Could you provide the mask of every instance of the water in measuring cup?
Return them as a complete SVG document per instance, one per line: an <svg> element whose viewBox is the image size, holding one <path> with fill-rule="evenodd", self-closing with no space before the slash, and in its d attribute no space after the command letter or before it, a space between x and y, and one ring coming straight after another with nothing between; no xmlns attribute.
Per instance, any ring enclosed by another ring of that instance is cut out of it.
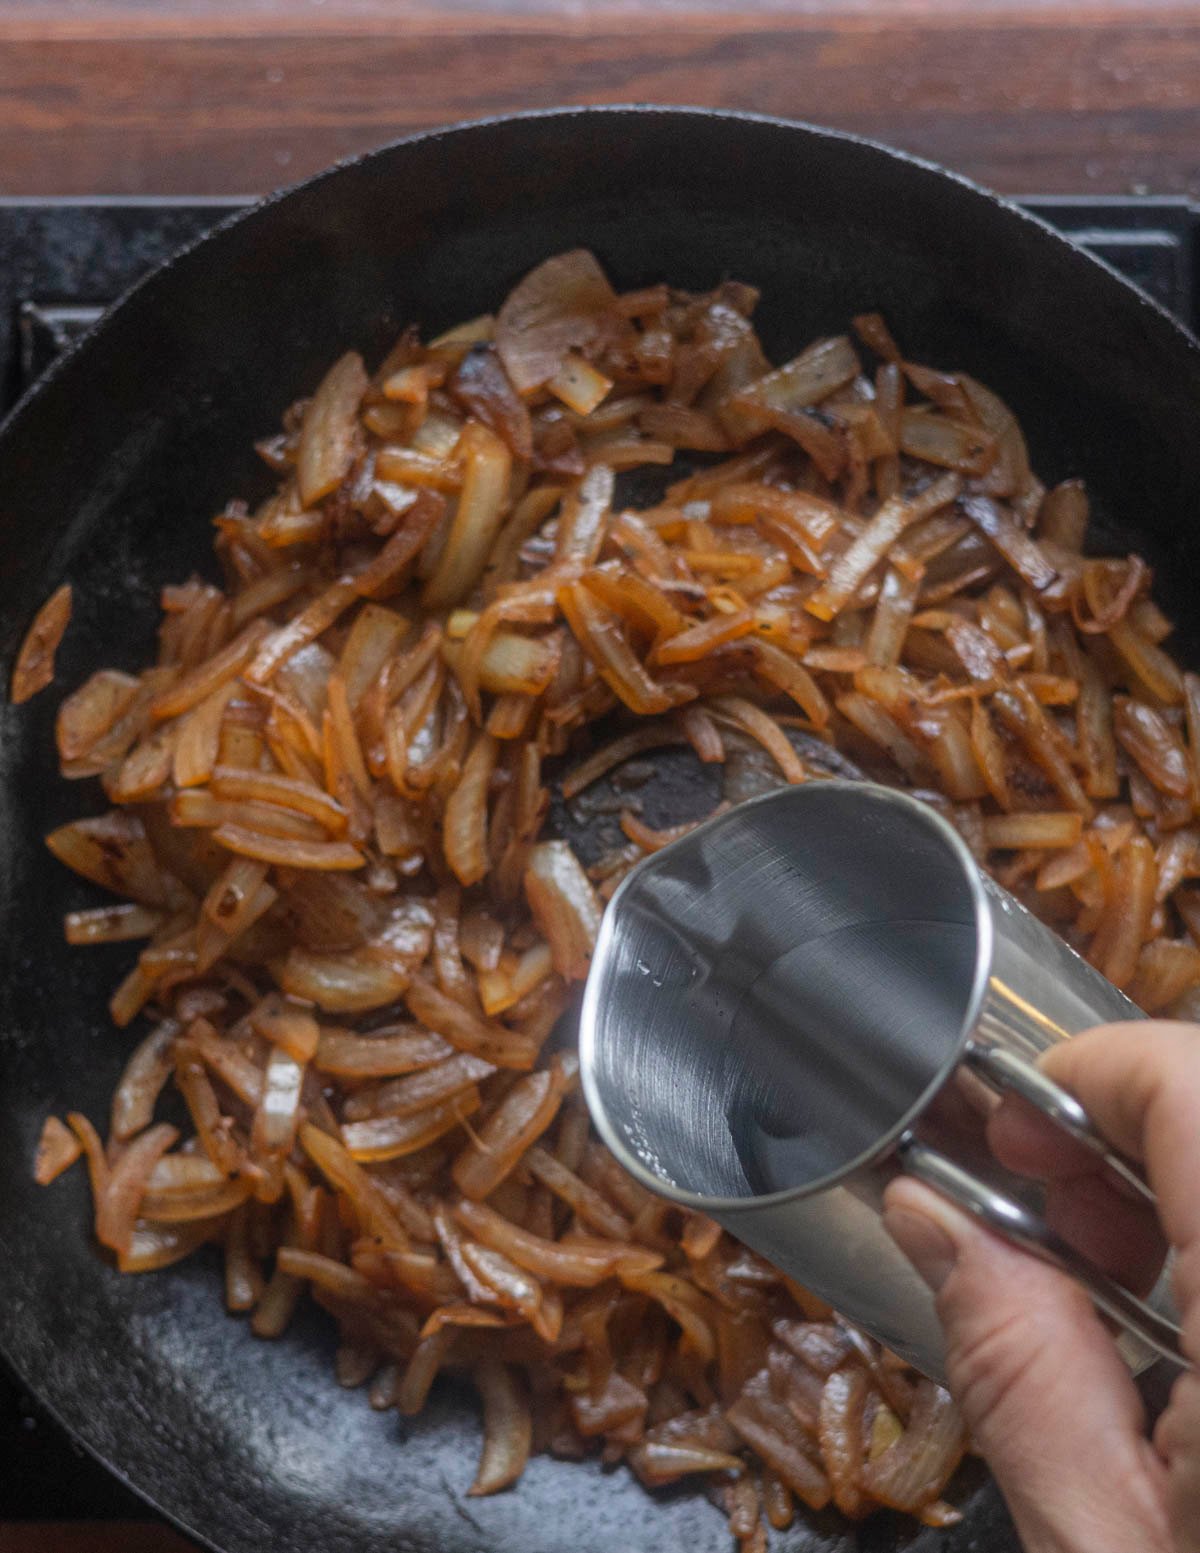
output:
<svg viewBox="0 0 1200 1553"><path fill-rule="evenodd" d="M976 960L975 927L938 921L904 921L850 925L795 947L765 970L745 995L732 1027L726 1117L736 1152L751 1189L759 1194L811 1184L874 1152L954 1062L971 1006Z"/></svg>

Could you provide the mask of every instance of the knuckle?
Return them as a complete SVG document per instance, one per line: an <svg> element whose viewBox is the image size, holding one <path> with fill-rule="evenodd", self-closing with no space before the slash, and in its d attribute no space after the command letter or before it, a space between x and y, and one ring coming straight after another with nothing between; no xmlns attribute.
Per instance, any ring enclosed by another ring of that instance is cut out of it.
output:
<svg viewBox="0 0 1200 1553"><path fill-rule="evenodd" d="M1030 1326L1026 1310L1013 1310L983 1325L946 1322L948 1331L947 1370L951 1385L973 1431L986 1448L988 1434L1004 1427L1010 1417L1019 1425L1028 1417L1036 1375L1053 1360L1044 1343Z"/></svg>

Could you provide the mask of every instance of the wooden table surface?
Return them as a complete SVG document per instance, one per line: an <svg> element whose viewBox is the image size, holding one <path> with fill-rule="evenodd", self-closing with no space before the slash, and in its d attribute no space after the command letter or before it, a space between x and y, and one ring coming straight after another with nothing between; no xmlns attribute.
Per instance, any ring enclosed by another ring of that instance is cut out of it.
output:
<svg viewBox="0 0 1200 1553"><path fill-rule="evenodd" d="M1167 0L779 0L340 0L0 0L0 195L217 195L255 193L295 180L334 160L421 127L525 107L620 101L708 104L804 118L872 136L930 157L1005 192L1184 193L1200 201L1200 5ZM2 1553L186 1553L184 1542L156 1526L0 1526Z"/></svg>
<svg viewBox="0 0 1200 1553"><path fill-rule="evenodd" d="M423 126L513 109L573 102L644 101L711 104L795 116L861 132L925 154L1007 192L1149 192L1200 195L1200 4L1170 0L643 0L0 0L0 194L252 194L286 183L338 158Z"/></svg>

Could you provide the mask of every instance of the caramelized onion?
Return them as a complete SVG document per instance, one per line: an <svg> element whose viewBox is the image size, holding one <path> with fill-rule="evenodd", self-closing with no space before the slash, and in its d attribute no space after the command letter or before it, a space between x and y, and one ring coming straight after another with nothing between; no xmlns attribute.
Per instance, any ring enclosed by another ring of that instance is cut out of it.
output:
<svg viewBox="0 0 1200 1553"><path fill-rule="evenodd" d="M257 508L232 501L215 521L222 587L196 580L165 586L155 659L138 674L100 667L60 705L55 735L65 778L99 777L112 810L53 830L48 848L85 880L123 899L67 916L71 943L139 944L109 1006L117 1025L152 1016L130 1039L105 1141L78 1112L45 1123L34 1171L45 1182L85 1155L99 1236L126 1272L168 1266L211 1240L223 1248L225 1297L260 1337L278 1337L310 1295L340 1330L339 1379L370 1384L371 1405L418 1412L443 1368L475 1374L485 1401L485 1448L473 1492L507 1487L535 1449L627 1461L650 1486L708 1474L744 1553L763 1553L767 1530L830 1502L851 1519L891 1506L935 1527L958 1513L941 1496L962 1452L962 1428L949 1400L708 1219L656 1200L590 1136L564 1014L589 966L604 900L637 861L702 822L660 812L647 780L671 744L721 782L713 813L771 786L857 770L914 792L952 817L976 857L1148 1011L1191 1016L1200 1002L1200 678L1180 671L1142 559L1085 557L1088 497L1075 480L1044 492L1012 409L962 371L908 361L877 314L855 320L872 365L844 335L826 338L773 367L753 331L754 290L731 280L698 297L657 285L618 297L593 256L577 250L538 266L500 308L427 344L409 327L374 371L348 351L262 450L278 486ZM14 677L15 700L48 681L70 597L60 590L36 621ZM183 1100L187 1138L157 1118L172 1082ZM629 507L624 471L657 498Z"/></svg>

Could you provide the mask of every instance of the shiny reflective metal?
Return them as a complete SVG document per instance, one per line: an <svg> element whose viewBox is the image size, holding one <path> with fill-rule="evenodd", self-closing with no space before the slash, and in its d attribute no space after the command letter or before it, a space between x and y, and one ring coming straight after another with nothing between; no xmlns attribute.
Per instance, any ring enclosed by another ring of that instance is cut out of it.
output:
<svg viewBox="0 0 1200 1553"><path fill-rule="evenodd" d="M979 869L959 835L928 804L868 783L829 780L791 787L741 805L649 858L626 878L607 910L586 991L581 1030L582 1081L595 1123L618 1159L648 1187L703 1211L931 1376L943 1375L943 1346L931 1296L881 1225L882 1189L899 1170L918 1176L1016 1243L1069 1271L1121 1328L1124 1357L1138 1371L1159 1353L1183 1363L1163 1279L1145 1303L1094 1266L1044 1223L1037 1184L1003 1171L986 1145L984 1121L1002 1091L1015 1091L1106 1161L1123 1181L1154 1202L1135 1165L1113 1153L1078 1102L1032 1065L1038 1053L1092 1024L1143 1017L1128 999Z"/></svg>

